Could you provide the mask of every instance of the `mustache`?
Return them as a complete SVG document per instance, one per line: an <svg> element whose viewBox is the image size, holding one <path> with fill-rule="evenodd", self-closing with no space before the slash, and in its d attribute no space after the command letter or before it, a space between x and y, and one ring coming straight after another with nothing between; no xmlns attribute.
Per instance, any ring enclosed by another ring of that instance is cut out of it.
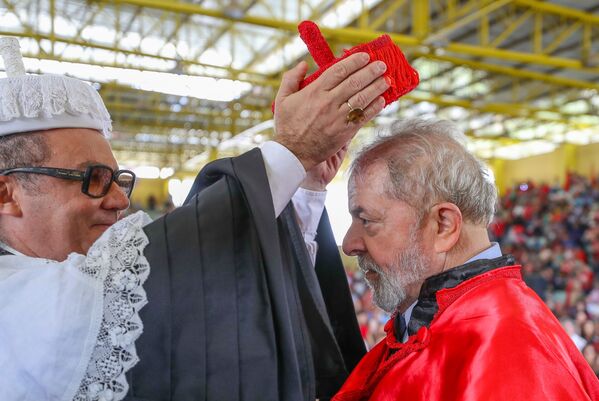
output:
<svg viewBox="0 0 599 401"><path fill-rule="evenodd" d="M375 263L373 259L366 255L362 255L358 256L358 265L360 269L363 273L365 273L370 270L375 272L381 274L382 272L379 266Z"/></svg>

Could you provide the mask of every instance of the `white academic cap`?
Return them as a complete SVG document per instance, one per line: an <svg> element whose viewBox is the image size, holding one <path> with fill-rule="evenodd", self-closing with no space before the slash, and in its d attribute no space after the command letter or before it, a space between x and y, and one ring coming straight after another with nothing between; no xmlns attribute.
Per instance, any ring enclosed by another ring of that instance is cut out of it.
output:
<svg viewBox="0 0 599 401"><path fill-rule="evenodd" d="M0 41L0 55L4 60L7 78L0 79L0 136L24 132L45 130L57 128L86 128L95 129L108 136L112 129L110 116L98 92L90 85L80 80L64 76L50 74L38 75L26 74L21 55L18 39L10 37L2 37Z"/></svg>

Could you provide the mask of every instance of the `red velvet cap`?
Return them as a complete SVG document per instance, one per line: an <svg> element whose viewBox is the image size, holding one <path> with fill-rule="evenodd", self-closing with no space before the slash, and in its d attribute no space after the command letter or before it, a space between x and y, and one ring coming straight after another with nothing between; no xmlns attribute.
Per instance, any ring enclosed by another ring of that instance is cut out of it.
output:
<svg viewBox="0 0 599 401"><path fill-rule="evenodd" d="M355 53L364 52L370 54L370 62L378 60L385 62L387 69L384 75L388 80L390 87L383 95L387 106L388 105L413 89L419 84L419 76L417 71L410 66L400 48L393 43L389 35L383 35L368 43L358 45L348 50L339 58L335 58L329 46L322 35L317 25L311 21L302 21L298 27L300 36L307 46L310 53L320 68L301 82L300 88L307 86L321 75L328 68L343 59Z"/></svg>
<svg viewBox="0 0 599 401"><path fill-rule="evenodd" d="M315 80L327 69L341 60L355 53L364 52L370 54L370 62L378 60L385 62L387 69L384 75L388 80L390 86L383 94L386 106L414 89L419 84L419 76L417 71L410 66L400 48L393 43L389 35L383 35L368 43L358 45L344 52L341 57L335 58L328 44L322 35L317 25L311 21L304 21L299 24L298 29L301 37L319 68L318 70L303 80L300 84L300 90Z"/></svg>

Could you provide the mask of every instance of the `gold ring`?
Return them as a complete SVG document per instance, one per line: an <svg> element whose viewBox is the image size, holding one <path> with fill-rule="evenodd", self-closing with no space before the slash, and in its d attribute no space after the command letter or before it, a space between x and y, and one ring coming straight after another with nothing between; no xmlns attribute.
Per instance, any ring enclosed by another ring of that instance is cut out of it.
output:
<svg viewBox="0 0 599 401"><path fill-rule="evenodd" d="M365 114L363 109L361 108L354 108L348 100L346 103L349 106L350 110L346 118L346 122L350 123L359 122L364 119Z"/></svg>

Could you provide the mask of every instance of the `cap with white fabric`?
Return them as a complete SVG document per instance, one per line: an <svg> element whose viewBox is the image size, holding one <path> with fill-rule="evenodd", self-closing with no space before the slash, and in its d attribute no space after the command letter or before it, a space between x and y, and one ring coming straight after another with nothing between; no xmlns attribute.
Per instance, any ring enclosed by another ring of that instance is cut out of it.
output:
<svg viewBox="0 0 599 401"><path fill-rule="evenodd" d="M21 55L18 39L10 37L2 37L0 41L0 55L4 60L7 77L0 79L0 137L12 134L60 128L86 128L95 129L108 136L112 129L110 116L98 92L90 85L80 80L64 76L51 74L36 75L26 74Z"/></svg>

